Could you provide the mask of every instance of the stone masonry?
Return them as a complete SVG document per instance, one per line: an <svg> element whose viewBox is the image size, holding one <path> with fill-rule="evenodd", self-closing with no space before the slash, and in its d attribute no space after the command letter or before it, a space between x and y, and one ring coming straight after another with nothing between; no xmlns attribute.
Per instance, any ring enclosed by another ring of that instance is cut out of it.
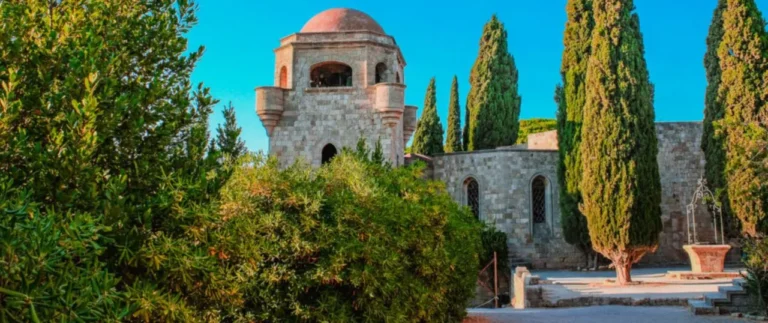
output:
<svg viewBox="0 0 768 323"><path fill-rule="evenodd" d="M480 219L492 224L507 234L511 258L529 262L536 268L564 268L584 265L584 260L579 251L564 241L560 221L558 198L559 193L556 170L558 154L554 147L543 150L544 143L537 143L537 149L516 147L440 155L432 158L434 179L444 181L451 196L461 203L466 203L465 182L470 178L477 180L480 187ZM640 264L685 264L689 261L683 247L687 242L687 232L685 206L689 201L699 179L703 173L703 154L699 148L702 128L700 123L690 122L658 123L656 127L659 144L659 153L658 157L662 187L662 220L664 227L660 237L660 246L657 252L644 257ZM532 219L532 181L537 175L546 178L546 223L534 225ZM700 208L698 223L699 240L706 241L712 239L712 217Z"/></svg>
<svg viewBox="0 0 768 323"><path fill-rule="evenodd" d="M402 165L404 146L414 130L416 121L415 108L404 106L404 73L405 61L393 37L383 34L383 29L365 13L349 9L332 9L319 14L310 20L300 32L283 38L275 52L276 58L274 86L256 88L256 110L268 132L270 154L277 157L281 165L286 166L298 160L303 160L315 166L320 166L322 150L329 144L338 152L344 147L354 147L361 137L367 139L369 145L380 142L387 158L396 165ZM352 69L348 85L318 86L320 80L311 80L311 74L315 69L325 65Z"/></svg>

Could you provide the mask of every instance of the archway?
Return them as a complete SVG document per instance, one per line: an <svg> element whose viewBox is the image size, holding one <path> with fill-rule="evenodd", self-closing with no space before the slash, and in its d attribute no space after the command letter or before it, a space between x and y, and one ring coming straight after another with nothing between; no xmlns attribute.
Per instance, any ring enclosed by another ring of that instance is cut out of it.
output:
<svg viewBox="0 0 768 323"><path fill-rule="evenodd" d="M316 65L312 67L310 75L310 87L351 87L353 84L353 76L352 78L353 71L351 67L345 64L337 62L324 62Z"/></svg>
<svg viewBox="0 0 768 323"><path fill-rule="evenodd" d="M375 72L375 82L376 84L380 83L387 82L387 68L385 64L383 63L379 63L376 65Z"/></svg>
<svg viewBox="0 0 768 323"><path fill-rule="evenodd" d="M479 184L474 178L470 177L464 181L465 203L470 209L475 217L479 219Z"/></svg>
<svg viewBox="0 0 768 323"><path fill-rule="evenodd" d="M545 238L551 236L552 215L551 217L551 187L549 179L542 175L537 175L530 181L530 197L532 233L534 238Z"/></svg>
<svg viewBox="0 0 768 323"><path fill-rule="evenodd" d="M279 87L284 88L288 88L287 74L287 70L286 66L283 66L280 71L279 78Z"/></svg>
<svg viewBox="0 0 768 323"><path fill-rule="evenodd" d="M325 164L331 161L333 157L334 157L338 154L337 150L334 145L330 144L328 144L322 149L321 156L321 164Z"/></svg>

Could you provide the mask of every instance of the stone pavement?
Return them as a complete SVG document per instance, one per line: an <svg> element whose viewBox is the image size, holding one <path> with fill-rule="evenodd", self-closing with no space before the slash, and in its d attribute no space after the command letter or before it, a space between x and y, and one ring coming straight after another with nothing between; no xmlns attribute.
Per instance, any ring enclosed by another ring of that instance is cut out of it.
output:
<svg viewBox="0 0 768 323"><path fill-rule="evenodd" d="M603 286L599 284L607 279L615 277L615 271L576 272L572 271L533 271L532 275L538 275L541 279L552 283L542 283L544 298L554 303L559 300L583 297L601 297L643 299L689 299L702 298L705 293L717 292L719 286L731 286L732 279L724 278L701 280L681 280L664 277L669 270L686 270L682 267L676 268L644 268L632 270L632 279L643 284L627 286ZM734 271L738 269L727 269L727 271Z"/></svg>
<svg viewBox="0 0 768 323"><path fill-rule="evenodd" d="M470 318L467 322L485 323L485 322L536 323L610 323L616 322L623 323L711 323L750 322L745 320L733 318L729 316L715 316L711 317L701 316L694 316L684 307L638 307L616 306L593 306L589 307L549 309L537 309L515 310L510 308L494 309L472 309L468 310Z"/></svg>

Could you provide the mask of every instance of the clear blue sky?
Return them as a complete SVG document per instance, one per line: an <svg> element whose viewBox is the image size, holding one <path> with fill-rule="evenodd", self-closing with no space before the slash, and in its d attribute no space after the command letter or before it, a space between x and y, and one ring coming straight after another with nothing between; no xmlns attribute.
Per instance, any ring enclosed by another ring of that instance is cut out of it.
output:
<svg viewBox="0 0 768 323"><path fill-rule="evenodd" d="M255 86L273 85L274 58L273 49L277 47L280 38L299 31L306 21L323 10L338 7L354 8L370 14L398 43L406 60L406 104L422 108L425 91L431 77L437 77L438 109L444 128L447 117L449 90L453 75L458 75L462 110L467 96L469 73L477 54L479 38L484 24L495 12L508 30L509 49L515 59L520 76L519 89L522 99L521 118L554 118L556 109L553 99L554 88L560 81L559 70L561 58L566 0L484 0L462 1L391 0L385 1L355 0L337 1L307 0L278 1L273 0L199 0L199 23L189 34L191 49L204 44L206 52L193 75L193 82L203 82L210 87L214 96L222 101L211 120L212 127L222 121L220 110L225 102L231 101L236 107L238 121L243 128L243 137L250 151L268 150L268 137L255 112ZM655 105L657 121L690 121L702 119L706 83L702 57L706 49L705 41L716 0L636 0L651 78L656 90ZM758 6L764 13L768 8L768 0L757 0Z"/></svg>

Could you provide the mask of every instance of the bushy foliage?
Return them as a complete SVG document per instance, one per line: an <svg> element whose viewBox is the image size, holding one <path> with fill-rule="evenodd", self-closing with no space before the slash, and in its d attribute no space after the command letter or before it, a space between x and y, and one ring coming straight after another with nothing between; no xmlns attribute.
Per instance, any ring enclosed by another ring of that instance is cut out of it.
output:
<svg viewBox="0 0 768 323"><path fill-rule="evenodd" d="M586 93L580 150L583 174L580 185L583 201L581 211L586 216L593 249L612 261L617 273L617 282L623 284L631 281L630 266L640 260L645 253L655 251L659 243L659 234L662 228L661 217L661 188L657 159L658 149L654 123L653 92L644 57L644 47L637 14L633 13L634 5L632 0L593 0L594 23L591 57L587 68Z"/></svg>
<svg viewBox="0 0 768 323"><path fill-rule="evenodd" d="M243 309L259 319L271 321L327 321L338 322L361 321L436 321L461 322L468 299L473 293L479 254L481 225L466 209L459 206L448 196L442 183L422 180L422 165L394 169L382 163L375 153L354 152L345 151L319 170L313 171L306 165L296 164L284 170L280 170L275 160L253 157L245 161L246 166L238 168L223 191L219 215L226 223L222 239L213 246L228 268L245 278L240 287L247 299Z"/></svg>
<svg viewBox="0 0 768 323"><path fill-rule="evenodd" d="M568 17L565 28L564 37L564 48L561 69L562 84L557 87L555 97L558 106L556 124L558 132L558 174L560 214L564 238L568 243L578 247L589 259L589 254L593 253L586 219L579 209L582 199L580 188L582 169L580 147L584 108L586 101L586 79L588 62L591 53L592 37L592 31L594 23L591 0L569 0L566 7Z"/></svg>
<svg viewBox="0 0 768 323"><path fill-rule="evenodd" d="M534 119L521 120L519 123L519 129L516 144L520 144L527 143L528 135L533 134L554 130L556 130L557 125L556 120L552 119L538 118L532 118Z"/></svg>
<svg viewBox="0 0 768 323"><path fill-rule="evenodd" d="M470 75L470 90L466 103L467 114L464 131L464 141L465 151L469 151L513 145L517 140L521 102L521 98L518 92L518 73L513 56L509 53L507 43L507 31L495 15L485 24L480 41L478 55Z"/></svg>
<svg viewBox="0 0 768 323"><path fill-rule="evenodd" d="M437 112L436 97L436 90L435 79L433 76L426 91L423 111L418 123L415 131L411 148L411 152L429 156L444 152L443 143L443 129Z"/></svg>
<svg viewBox="0 0 768 323"><path fill-rule="evenodd" d="M448 117L448 126L446 136L445 152L458 152L463 151L462 139L461 120L458 85L458 80L456 76L454 76L451 87L450 93Z"/></svg>
<svg viewBox="0 0 768 323"><path fill-rule="evenodd" d="M210 203L216 200L227 166L209 154L208 117L216 103L204 86L193 87L189 79L203 48L188 52L185 35L196 21L194 4L188 1L81 0L65 1L30 0L0 2L0 184L0 193L3 216L0 238L1 279L0 302L4 317L25 321L93 321L132 320L157 321L203 321L226 316L238 302L237 286L201 241L199 227L211 220Z"/></svg>

